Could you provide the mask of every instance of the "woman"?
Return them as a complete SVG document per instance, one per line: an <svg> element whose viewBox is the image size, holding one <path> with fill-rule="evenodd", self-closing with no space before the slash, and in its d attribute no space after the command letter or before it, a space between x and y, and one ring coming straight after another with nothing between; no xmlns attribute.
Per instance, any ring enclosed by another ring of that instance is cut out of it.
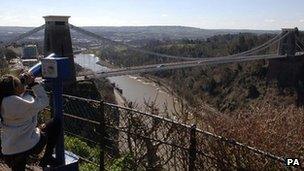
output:
<svg viewBox="0 0 304 171"><path fill-rule="evenodd" d="M54 146L55 147L60 131L60 122L52 120L38 128L37 125L37 113L49 105L49 99L43 87L38 83L34 82L34 77L29 74L24 74L21 80L14 76L10 75L2 76L0 83L1 125L2 130L1 133L1 150L5 161L8 166L12 168L13 171L24 171L27 159L31 155L37 155L46 147L44 155L39 164L43 167L47 165L55 165L58 163L52 156ZM27 85L27 89L32 90L32 96L25 88Z"/></svg>

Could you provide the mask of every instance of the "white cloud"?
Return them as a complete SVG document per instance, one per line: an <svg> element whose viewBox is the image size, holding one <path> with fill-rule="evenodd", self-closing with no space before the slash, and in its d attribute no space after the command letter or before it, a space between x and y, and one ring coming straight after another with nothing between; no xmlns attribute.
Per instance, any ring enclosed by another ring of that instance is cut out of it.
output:
<svg viewBox="0 0 304 171"><path fill-rule="evenodd" d="M268 23L273 23L277 21L274 19L265 19L264 21Z"/></svg>
<svg viewBox="0 0 304 171"><path fill-rule="evenodd" d="M168 17L168 15L166 14L161 14L162 17Z"/></svg>
<svg viewBox="0 0 304 171"><path fill-rule="evenodd" d="M304 23L304 19L300 19L299 21L300 23Z"/></svg>

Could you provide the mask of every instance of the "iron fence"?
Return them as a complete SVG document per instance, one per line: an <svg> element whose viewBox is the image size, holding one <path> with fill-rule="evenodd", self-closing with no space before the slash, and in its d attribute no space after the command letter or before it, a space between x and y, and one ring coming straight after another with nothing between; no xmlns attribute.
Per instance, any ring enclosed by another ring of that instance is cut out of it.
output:
<svg viewBox="0 0 304 171"><path fill-rule="evenodd" d="M66 95L64 95L64 128L67 135L78 138L87 145L98 149L98 155L94 157L81 156L81 152L76 151L84 161L97 166L101 170L109 170L118 165L122 166L124 170L227 170L237 170L241 169L260 170L278 170L287 170L284 159L282 158L232 140L198 129L195 125L189 126L160 116L142 112L133 109L104 102Z"/></svg>

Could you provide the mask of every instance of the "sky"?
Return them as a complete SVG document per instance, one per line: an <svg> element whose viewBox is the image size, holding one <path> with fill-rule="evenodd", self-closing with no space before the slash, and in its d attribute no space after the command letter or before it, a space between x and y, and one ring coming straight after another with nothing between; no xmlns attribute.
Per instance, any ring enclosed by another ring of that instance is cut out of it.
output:
<svg viewBox="0 0 304 171"><path fill-rule="evenodd" d="M67 15L71 16L70 23L79 26L139 26L162 25L171 25L188 26L209 29L253 29L278 30L284 27L297 27L302 30L304 29L304 0L0 0L0 26L38 26L44 23L42 16L49 15Z"/></svg>

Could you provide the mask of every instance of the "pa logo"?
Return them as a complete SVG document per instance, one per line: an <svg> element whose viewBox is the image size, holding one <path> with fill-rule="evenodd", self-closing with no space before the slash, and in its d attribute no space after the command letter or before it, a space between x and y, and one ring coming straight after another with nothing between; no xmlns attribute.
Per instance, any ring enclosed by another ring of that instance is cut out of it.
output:
<svg viewBox="0 0 304 171"><path fill-rule="evenodd" d="M286 164L286 166L300 166L300 162L299 159L295 158L286 158L285 162Z"/></svg>

